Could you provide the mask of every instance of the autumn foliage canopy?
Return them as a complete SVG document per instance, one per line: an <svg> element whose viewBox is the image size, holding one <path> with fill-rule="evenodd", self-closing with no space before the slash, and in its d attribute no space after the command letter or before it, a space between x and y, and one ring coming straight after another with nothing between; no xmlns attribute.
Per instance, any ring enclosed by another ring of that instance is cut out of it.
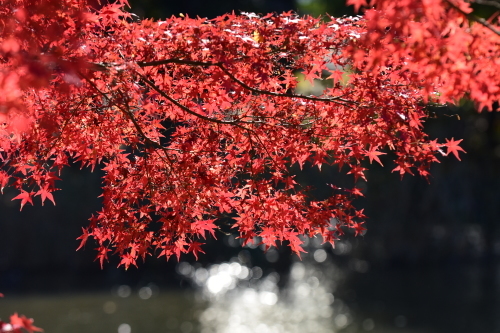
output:
<svg viewBox="0 0 500 333"><path fill-rule="evenodd" d="M261 15L246 13L224 15L215 19L172 17L163 21L141 20L127 12L126 0L94 9L83 0L0 0L0 185L15 187L20 205L53 202L61 170L73 163L104 170L102 193L104 207L92 217L80 238L82 247L90 236L98 243L98 257L102 265L110 253L118 253L125 268L149 254L168 257L201 252L203 239L223 227L232 228L246 243L257 239L269 247L285 241L297 254L302 250L299 235L322 235L324 242L332 242L350 228L357 234L363 232L363 211L351 203L362 192L354 186L340 189L331 183L332 195L322 201L309 194L311 189L296 182L291 166L321 167L326 164L335 165L355 180L366 180L365 173L372 163L382 164L381 155L390 154L393 172L428 175L430 164L451 153L460 158L460 140L433 141L423 130L428 103L453 103L465 97L474 101L480 109L492 109L499 96L500 33L496 16L488 20L475 17L469 3L461 0L373 0L362 17L300 17L292 13ZM320 95L308 95L297 90L299 75L313 84L326 83ZM362 0L349 0L358 9L369 4Z"/></svg>

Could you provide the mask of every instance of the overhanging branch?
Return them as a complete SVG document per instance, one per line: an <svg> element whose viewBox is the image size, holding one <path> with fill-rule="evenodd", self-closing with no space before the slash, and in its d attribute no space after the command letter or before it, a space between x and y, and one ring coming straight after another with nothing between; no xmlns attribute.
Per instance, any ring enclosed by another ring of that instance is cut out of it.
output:
<svg viewBox="0 0 500 333"><path fill-rule="evenodd" d="M476 22L482 25L490 30L497 35L500 36L500 30L499 30L493 25L484 19L476 16L470 13L465 12L450 0L445 0L446 4L447 3L454 9L463 15L468 19L472 21Z"/></svg>
<svg viewBox="0 0 500 333"><path fill-rule="evenodd" d="M500 3L496 1L486 0L473 0L469 2L471 3L495 7L499 9L500 9Z"/></svg>
<svg viewBox="0 0 500 333"><path fill-rule="evenodd" d="M242 81L237 78L228 70L221 64L217 64L218 67L235 82L239 85L246 89L258 94L280 97L297 98L315 101L328 102L332 102L343 105L343 106L350 107L349 103L352 104L359 104L356 102L347 100L340 97L324 98L294 94L290 94L278 93L251 87Z"/></svg>
<svg viewBox="0 0 500 333"><path fill-rule="evenodd" d="M187 113L204 120L215 123L233 125L239 127L245 130L249 130L247 128L238 123L242 121L226 121L215 118L208 117L195 112L186 106L180 103L162 90L153 82L143 75L137 72L136 72L141 78L144 82L158 93L163 97Z"/></svg>
<svg viewBox="0 0 500 333"><path fill-rule="evenodd" d="M170 64L181 64L191 66L199 66L206 67L215 66L219 68L233 81L242 87L257 94L279 97L296 98L314 101L325 102L333 102L348 107L353 104L357 105L358 103L354 101L350 101L339 97L324 98L312 96L308 96L297 94L289 94L273 92L252 87L237 78L227 69L224 66L221 62L206 62L177 59L166 59L150 62L136 62L141 68L147 67L158 66Z"/></svg>

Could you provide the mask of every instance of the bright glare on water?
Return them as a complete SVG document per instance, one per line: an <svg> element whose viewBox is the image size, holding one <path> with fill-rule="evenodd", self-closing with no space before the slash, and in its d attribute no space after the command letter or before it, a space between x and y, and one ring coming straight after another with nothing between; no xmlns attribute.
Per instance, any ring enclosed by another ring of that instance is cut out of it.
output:
<svg viewBox="0 0 500 333"><path fill-rule="evenodd" d="M101 333L167 332L188 333L334 333L350 326L354 319L344 302L334 296L337 284L344 274L332 261L331 255L324 249L319 240L313 239L304 243L309 244L308 253L302 261L296 260L292 265L289 272L281 276L276 271L268 271L279 258L279 251L269 250L264 254L269 266L265 269L251 264L249 251L244 249L229 261L204 267L197 263L180 262L176 272L195 287L187 290L161 290L152 283L139 286L117 285L109 293L81 294L29 297L8 297L0 300L0 316L3 320L16 311L35 319L35 325L42 327L46 332ZM361 326L364 331L372 331L376 325L372 319L367 319ZM349 245L340 244L336 250L343 254L350 251ZM355 268L359 271L368 269L360 261ZM402 328L405 317L398 321Z"/></svg>
<svg viewBox="0 0 500 333"><path fill-rule="evenodd" d="M231 262L196 268L185 261L179 264L178 271L198 286L201 298L206 304L206 308L199 314L200 333L231 333L235 332L248 333L332 333L349 325L352 319L347 308L341 300L335 299L334 294L339 272L332 263L322 264L326 259L326 252L320 249L313 253L315 262L295 262L291 269L286 287L280 290L278 283L281 277L275 272L262 277L262 269L258 267L247 267L240 263L236 257Z"/></svg>

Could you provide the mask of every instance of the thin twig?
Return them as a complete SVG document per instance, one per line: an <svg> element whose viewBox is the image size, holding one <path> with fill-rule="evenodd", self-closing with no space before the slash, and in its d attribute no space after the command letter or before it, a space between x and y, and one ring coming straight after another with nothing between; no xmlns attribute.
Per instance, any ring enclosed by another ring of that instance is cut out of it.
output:
<svg viewBox="0 0 500 333"><path fill-rule="evenodd" d="M482 25L490 30L497 35L500 36L500 30L497 30L494 25L491 24L484 19L476 16L470 13L465 12L451 1L449 0L445 0L446 4L447 3L454 9L463 15L468 19L472 21L476 22Z"/></svg>
<svg viewBox="0 0 500 333"><path fill-rule="evenodd" d="M315 101L328 102L333 102L344 106L349 107L351 106L347 104L359 104L356 102L347 100L340 97L322 98L318 97L301 95L297 94L290 94L278 93L251 87L242 81L237 78L228 70L221 64L217 64L218 67L235 82L239 85L246 89L258 94L273 96L278 97L297 98Z"/></svg>
<svg viewBox="0 0 500 333"><path fill-rule="evenodd" d="M96 86L97 85L81 73L79 74L100 94L118 108L125 116L131 120L134 126L139 134L144 140L146 144L156 148L162 149L165 148L158 143L152 140L148 137L146 135L137 121L133 115L130 110L127 110L113 100L108 97L106 93L103 92Z"/></svg>
<svg viewBox="0 0 500 333"><path fill-rule="evenodd" d="M499 9L500 9L500 3L496 1L484 0L473 0L469 2L472 3L481 5L485 5L495 7Z"/></svg>
<svg viewBox="0 0 500 333"><path fill-rule="evenodd" d="M137 62L138 65L142 68L147 67L164 65L173 63L174 64L180 64L192 66L201 66L203 67L216 66L220 63L205 62L199 61L194 61L179 59L171 58L173 59L168 59L155 61L147 62Z"/></svg>
<svg viewBox="0 0 500 333"><path fill-rule="evenodd" d="M246 130L247 129L236 121L226 121L215 118L208 117L195 112L186 106L180 103L176 100L167 94L162 90L153 82L141 74L136 72L146 84L147 84L163 97L187 113L197 117L204 120L216 123L223 124L234 125Z"/></svg>
<svg viewBox="0 0 500 333"><path fill-rule="evenodd" d="M137 121L130 110L124 108L113 100L108 97L106 93L102 92L93 82L81 73L79 74L99 93L108 100L120 110L125 116L131 120L139 135L144 140L146 145L156 148L154 151L165 164L166 166L169 165L169 170L167 169L170 174L175 176L179 182L180 186L184 187L188 194L189 192L187 186L181 181L180 177L177 173L173 172L174 168L174 164L167 151L172 149L163 146L159 143L152 140L148 137L146 135ZM164 157L160 153L160 149L164 153ZM190 195L192 198L193 196L191 193ZM175 194L177 196L176 191Z"/></svg>
<svg viewBox="0 0 500 333"><path fill-rule="evenodd" d="M179 59L164 59L166 60L161 60L149 62L138 62L137 64L142 68L146 67L164 65L173 63L176 64L180 64L192 66L200 66L207 67L214 66L218 67L236 83L246 89L258 94L273 96L278 97L297 98L315 101L328 102L334 102L348 107L350 106L345 104L359 104L356 102L347 100L340 97L323 98L311 96L307 96L298 94L290 94L278 93L260 89L252 87L248 85L234 76L230 71L225 68L221 62L209 62L195 61Z"/></svg>

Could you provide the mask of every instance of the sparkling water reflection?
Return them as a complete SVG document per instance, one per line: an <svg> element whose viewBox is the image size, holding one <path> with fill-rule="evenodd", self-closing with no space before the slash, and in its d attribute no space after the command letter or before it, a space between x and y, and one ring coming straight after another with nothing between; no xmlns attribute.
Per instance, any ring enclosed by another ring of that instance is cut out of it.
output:
<svg viewBox="0 0 500 333"><path fill-rule="evenodd" d="M333 333L349 325L352 319L347 306L340 300L334 297L335 288L341 272L330 262L326 262L327 252L320 249L314 252L315 263L298 261L293 264L285 288L280 290L278 283L282 277L275 271L264 276L261 267L247 267L237 257L228 262L207 267L197 267L185 262L179 263L178 272L191 280L199 289L199 298L207 305L199 315L200 333L286 333ZM267 258L271 263L273 258Z"/></svg>
<svg viewBox="0 0 500 333"><path fill-rule="evenodd" d="M106 292L16 296L8 293L0 301L0 318L5 319L16 311L35 319L35 324L51 333L121 333L154 332L177 333L223 333L232 329L234 333L243 332L275 332L412 333L470 333L482 333L499 332L499 291L500 279L494 279L495 287L482 290L482 277L494 274L479 265L453 270L440 268L420 271L391 270L385 271L370 269L365 274L366 263L348 261L343 265L358 269L345 276L346 268L339 269L327 262L296 262L287 276L279 276L275 273L267 274L259 267L250 267L237 260L228 263L205 267L183 264L179 266L189 278L200 283L197 292L190 289L159 289L154 284L118 285ZM336 295L342 295L355 310L350 311ZM206 283L211 277L215 277L211 290ZM500 276L500 265L496 265L494 276ZM288 282L284 288L278 288L278 281L282 286L285 278ZM314 251L309 251L309 259L313 258ZM151 298L140 298L149 294L151 290Z"/></svg>

